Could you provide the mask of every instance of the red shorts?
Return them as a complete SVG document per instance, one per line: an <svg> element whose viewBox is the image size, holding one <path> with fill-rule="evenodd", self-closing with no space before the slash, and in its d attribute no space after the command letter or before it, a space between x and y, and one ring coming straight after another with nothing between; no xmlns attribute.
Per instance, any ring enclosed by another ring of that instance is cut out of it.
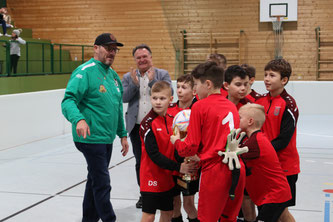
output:
<svg viewBox="0 0 333 222"><path fill-rule="evenodd" d="M206 170L202 170L201 175L200 181L198 209L198 219L202 222L217 222L221 217L221 221L233 222L235 221L241 207L242 202L244 193L245 181L245 166L241 160L241 168L239 180L235 192L235 199L231 200L229 197L229 190L231 186L231 172L229 169L227 164L222 163L222 159L213 166Z"/></svg>

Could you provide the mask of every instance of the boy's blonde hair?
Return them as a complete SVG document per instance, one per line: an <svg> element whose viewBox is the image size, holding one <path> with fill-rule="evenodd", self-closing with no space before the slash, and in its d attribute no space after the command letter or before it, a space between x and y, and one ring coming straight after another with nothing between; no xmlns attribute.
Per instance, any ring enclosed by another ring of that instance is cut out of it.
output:
<svg viewBox="0 0 333 222"><path fill-rule="evenodd" d="M246 114L250 117L254 119L254 126L258 128L261 128L265 121L265 111L264 107L258 104L250 103L248 103L240 108L239 111L244 110L245 110Z"/></svg>
<svg viewBox="0 0 333 222"><path fill-rule="evenodd" d="M151 89L151 94L155 92L160 92L164 90L168 90L169 92L169 96L172 96L172 91L171 87L169 83L165 81L158 81L154 83Z"/></svg>

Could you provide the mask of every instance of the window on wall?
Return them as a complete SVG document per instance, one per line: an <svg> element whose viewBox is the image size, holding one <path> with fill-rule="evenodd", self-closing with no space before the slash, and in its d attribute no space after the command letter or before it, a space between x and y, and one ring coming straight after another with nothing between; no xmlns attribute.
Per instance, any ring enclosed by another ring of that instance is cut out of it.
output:
<svg viewBox="0 0 333 222"><path fill-rule="evenodd" d="M6 1L7 0L0 0L0 7L6 7L7 6Z"/></svg>

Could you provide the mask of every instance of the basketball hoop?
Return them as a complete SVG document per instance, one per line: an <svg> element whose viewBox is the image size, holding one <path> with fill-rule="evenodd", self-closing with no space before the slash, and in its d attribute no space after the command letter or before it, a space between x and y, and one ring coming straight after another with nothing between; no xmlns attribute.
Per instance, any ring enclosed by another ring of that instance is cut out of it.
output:
<svg viewBox="0 0 333 222"><path fill-rule="evenodd" d="M282 23L281 16L275 16L276 20L272 19L273 29L275 31L282 31Z"/></svg>
<svg viewBox="0 0 333 222"><path fill-rule="evenodd" d="M273 17L272 17L273 32L274 34L275 58L276 59L282 58L282 54L283 38L282 32L283 28L282 27L283 15L278 15ZM275 19L273 19L273 18L277 18Z"/></svg>

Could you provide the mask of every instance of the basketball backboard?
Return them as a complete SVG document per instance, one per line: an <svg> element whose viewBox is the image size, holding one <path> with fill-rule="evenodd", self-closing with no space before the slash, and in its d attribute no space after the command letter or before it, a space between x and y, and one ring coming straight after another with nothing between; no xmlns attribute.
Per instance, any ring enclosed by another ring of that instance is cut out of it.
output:
<svg viewBox="0 0 333 222"><path fill-rule="evenodd" d="M297 21L297 7L298 1L296 0L260 0L260 22L270 22L275 21L277 16L279 16L283 22L293 21Z"/></svg>

